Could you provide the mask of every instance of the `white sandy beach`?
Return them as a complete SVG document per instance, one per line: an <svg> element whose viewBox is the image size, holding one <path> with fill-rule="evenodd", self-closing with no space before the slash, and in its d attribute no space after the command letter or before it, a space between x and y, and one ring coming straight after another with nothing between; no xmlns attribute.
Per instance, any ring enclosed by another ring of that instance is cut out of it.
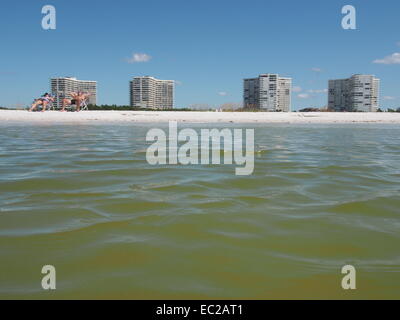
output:
<svg viewBox="0 0 400 320"><path fill-rule="evenodd" d="M128 122L164 122L173 121L195 123L391 123L400 124L400 113L301 113L297 112L287 113L242 112L213 112L153 111L101 111L63 112L54 111L42 112L30 112L22 110L0 110L0 123L14 122L23 123L87 123L94 122L105 123Z"/></svg>

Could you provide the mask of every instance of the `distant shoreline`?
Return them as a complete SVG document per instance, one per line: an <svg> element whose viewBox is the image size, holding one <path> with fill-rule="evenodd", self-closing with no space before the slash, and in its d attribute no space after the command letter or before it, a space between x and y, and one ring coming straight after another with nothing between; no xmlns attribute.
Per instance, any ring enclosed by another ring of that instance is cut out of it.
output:
<svg viewBox="0 0 400 320"><path fill-rule="evenodd" d="M22 110L0 110L0 123L14 122L23 123L49 123L89 123L93 122L102 123L124 123L128 122L141 123L148 123L173 121L189 123L299 123L377 123L400 124L400 113L349 113L315 112L303 113L299 112L283 113L243 112L222 112L154 111L101 111L63 112L56 111L38 112L30 112Z"/></svg>

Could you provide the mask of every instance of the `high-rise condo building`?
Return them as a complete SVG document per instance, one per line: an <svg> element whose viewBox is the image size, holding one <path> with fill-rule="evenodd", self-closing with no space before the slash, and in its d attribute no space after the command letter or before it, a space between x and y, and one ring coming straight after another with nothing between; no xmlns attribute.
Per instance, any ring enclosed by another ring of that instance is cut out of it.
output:
<svg viewBox="0 0 400 320"><path fill-rule="evenodd" d="M380 80L371 75L363 75L357 74L347 79L329 80L328 103L328 109L332 111L341 111L354 112L358 111L367 112L376 112L379 107L379 98Z"/></svg>
<svg viewBox="0 0 400 320"><path fill-rule="evenodd" d="M97 105L97 81L91 81L79 80L73 77L62 77L60 78L53 78L50 80L51 92L55 99L54 106L58 108L62 107L62 99L66 98L71 99L71 92L79 92L77 91L87 92L91 94L88 100L88 104Z"/></svg>
<svg viewBox="0 0 400 320"><path fill-rule="evenodd" d="M146 108L153 109L174 109L174 80L160 80L153 77L147 76L143 77L134 77L132 81L130 81L130 103L132 107Z"/></svg>
<svg viewBox="0 0 400 320"><path fill-rule="evenodd" d="M291 112L291 93L292 79L280 77L278 74L262 74L257 78L244 79L244 107L246 108L259 109L274 112Z"/></svg>

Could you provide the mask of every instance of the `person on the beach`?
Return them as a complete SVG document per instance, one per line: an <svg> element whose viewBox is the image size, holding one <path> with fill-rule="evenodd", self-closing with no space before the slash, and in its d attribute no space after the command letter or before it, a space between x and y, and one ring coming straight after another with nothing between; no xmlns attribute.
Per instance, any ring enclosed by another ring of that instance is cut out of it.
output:
<svg viewBox="0 0 400 320"><path fill-rule="evenodd" d="M71 92L71 99L65 98L62 101L62 108L61 112L65 112L66 110L65 111L66 106L71 105L76 105L76 111L79 112L82 105L85 99L86 99L92 94L88 93L85 93L80 91L78 92Z"/></svg>
<svg viewBox="0 0 400 320"><path fill-rule="evenodd" d="M84 101L88 99L92 94L89 92L81 92L80 95L80 102L81 103L77 104L77 109L78 113L80 111L80 107L83 105Z"/></svg>
<svg viewBox="0 0 400 320"><path fill-rule="evenodd" d="M79 92L71 92L70 97L71 95L71 99L65 98L62 101L62 107L61 112L65 112L66 111L65 108L69 105L76 105L81 103L80 98Z"/></svg>
<svg viewBox="0 0 400 320"><path fill-rule="evenodd" d="M46 93L37 99L35 99L29 110L30 112L37 109L40 104L42 107L42 112L45 112L47 107L48 106L50 102L54 101L54 98L48 93Z"/></svg>

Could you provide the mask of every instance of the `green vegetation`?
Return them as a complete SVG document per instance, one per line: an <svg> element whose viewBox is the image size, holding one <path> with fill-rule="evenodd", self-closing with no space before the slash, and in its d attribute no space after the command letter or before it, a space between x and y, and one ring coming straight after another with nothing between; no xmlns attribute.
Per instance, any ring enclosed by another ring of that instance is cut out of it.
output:
<svg viewBox="0 0 400 320"><path fill-rule="evenodd" d="M388 107L387 112L395 113L396 111L396 113L400 113L400 108L395 109L389 108Z"/></svg>
<svg viewBox="0 0 400 320"><path fill-rule="evenodd" d="M306 108L299 110L299 112L321 112L321 109L317 108Z"/></svg>
<svg viewBox="0 0 400 320"><path fill-rule="evenodd" d="M101 106L95 105L88 105L88 109L94 111L92 110L101 111L108 111L112 110L119 111L198 111L187 108L179 109L155 109L141 108L137 108L125 105L121 106L115 105L99 105Z"/></svg>
<svg viewBox="0 0 400 320"><path fill-rule="evenodd" d="M164 109L135 108L127 105L118 106L119 105L113 105L88 105L88 109L92 111L113 111L111 110L120 111L176 111L199 112L211 112L215 111L215 108L206 108L202 109L192 108L186 108ZM222 112L268 112L261 109L247 107L245 108L236 108L238 109L230 108L218 108ZM334 112L325 108L305 108L294 112ZM379 108L376 112L381 112L400 113L400 107L396 109L392 108L382 109L384 108ZM22 108L9 108L0 106L0 110L26 110L30 107ZM355 112L362 112L360 111L352 111Z"/></svg>

